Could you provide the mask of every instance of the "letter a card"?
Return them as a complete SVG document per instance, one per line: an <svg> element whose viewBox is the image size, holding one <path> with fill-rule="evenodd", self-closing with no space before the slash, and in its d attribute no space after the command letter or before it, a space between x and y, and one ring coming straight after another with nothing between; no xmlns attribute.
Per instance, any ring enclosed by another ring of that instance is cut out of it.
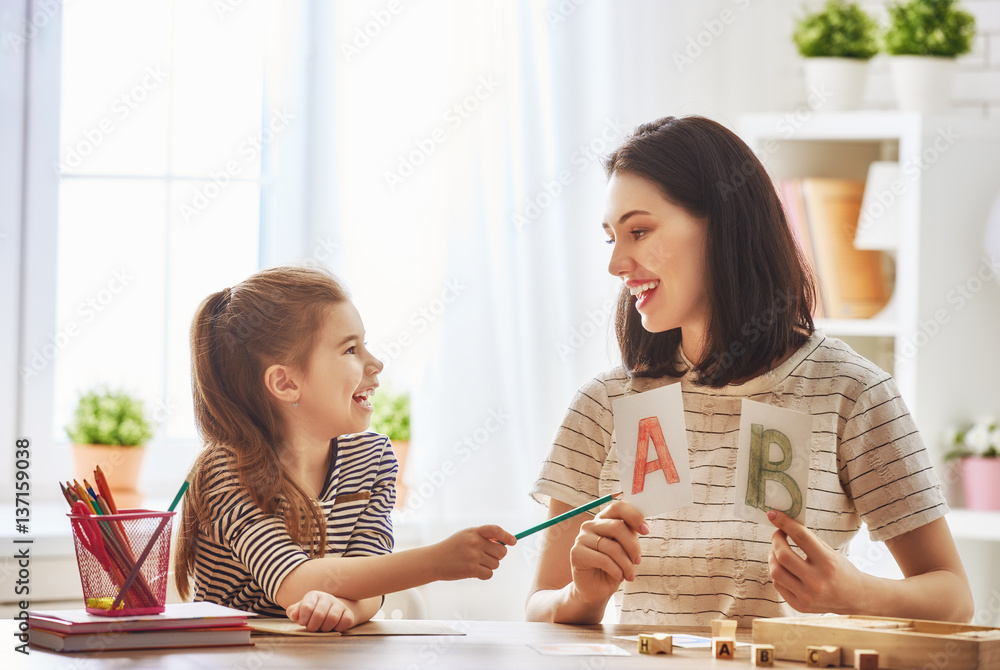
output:
<svg viewBox="0 0 1000 670"><path fill-rule="evenodd" d="M801 412L744 399L742 403L737 464L735 513L738 518L767 522L766 513L772 509L780 510L804 524L811 452L813 416Z"/></svg>
<svg viewBox="0 0 1000 670"><path fill-rule="evenodd" d="M620 477L624 499L647 516L653 516L691 504L693 500L690 479L690 468L683 403L679 382L664 387L612 400Z"/></svg>

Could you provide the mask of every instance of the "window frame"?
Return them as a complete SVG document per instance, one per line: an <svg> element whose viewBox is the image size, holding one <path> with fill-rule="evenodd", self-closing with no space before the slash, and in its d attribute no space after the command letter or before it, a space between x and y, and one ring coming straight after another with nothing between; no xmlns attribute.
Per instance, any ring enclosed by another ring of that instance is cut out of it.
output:
<svg viewBox="0 0 1000 670"><path fill-rule="evenodd" d="M23 372L35 351L41 351L57 334L59 195L61 179L135 179L129 175L56 174L51 166L59 164L60 144L62 28L61 4L45 15L44 23L31 24L28 17L41 17L47 4L39 0L26 0L13 6L0 27L0 36L27 35L20 48L11 48L4 39L0 70L10 83L0 100L0 140L11 149L0 156L0 219L13 225L0 229L0 281L11 288L0 299L0 362L14 373L0 385L0 423L10 427L5 450L11 457L0 459L0 479L14 481L14 440L27 437L31 442L32 496L36 501L56 500L59 496L51 476L71 473L68 437L60 439L55 430L56 365L49 360L39 372L26 379ZM261 121L266 124L267 112L292 99L305 121L262 148L260 176L241 180L260 184L257 267L301 261L311 255L307 240L316 237L307 196L325 175L308 170L313 158L308 135L311 100L307 94L308 81L296 82L297 89L266 79L307 58L313 31L309 29L313 7L305 0L280 5L291 17L282 33L276 36L276 62L266 67ZM151 448L178 455L196 452L201 443L196 439L161 436L152 439ZM151 178L170 187L174 181L190 181L192 177L169 174ZM14 502L13 487L3 487L0 504ZM155 485L147 494L154 497L171 496L173 491L158 490ZM166 402L166 378L160 400Z"/></svg>

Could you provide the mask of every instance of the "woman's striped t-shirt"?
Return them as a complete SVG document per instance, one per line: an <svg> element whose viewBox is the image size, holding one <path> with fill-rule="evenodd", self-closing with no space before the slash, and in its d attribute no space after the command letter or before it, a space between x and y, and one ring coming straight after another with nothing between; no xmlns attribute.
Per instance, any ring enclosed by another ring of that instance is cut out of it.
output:
<svg viewBox="0 0 1000 670"><path fill-rule="evenodd" d="M310 558L307 551L289 537L280 517L266 514L254 504L245 488L240 484L230 456L221 451L218 457L204 463L203 484L212 513L210 535L199 531L195 567L195 598L265 615L285 616L285 612L274 599L283 579L297 566ZM339 437L331 442L330 464L320 502L326 521L326 556L371 556L391 553L393 545L391 511L394 505L397 464L388 437L373 432Z"/></svg>
<svg viewBox="0 0 1000 670"><path fill-rule="evenodd" d="M732 618L747 626L754 617L788 616L793 613L774 588L769 575L768 560L774 526L740 519L735 512L737 450L742 397L810 414L814 416L806 523L822 540L843 553L864 520L874 541L889 539L933 521L948 512L936 475L914 423L891 377L838 340L815 333L792 357L770 372L748 382L716 389L693 384L691 373L682 378L630 379L620 366L586 383L575 396L531 495L543 505L553 498L574 507L600 496L620 491L611 400L673 383L681 383L691 469L694 504L649 520L651 534L640 537L642 560L635 582L624 582L615 599L621 610L621 622L705 626L718 617Z"/></svg>

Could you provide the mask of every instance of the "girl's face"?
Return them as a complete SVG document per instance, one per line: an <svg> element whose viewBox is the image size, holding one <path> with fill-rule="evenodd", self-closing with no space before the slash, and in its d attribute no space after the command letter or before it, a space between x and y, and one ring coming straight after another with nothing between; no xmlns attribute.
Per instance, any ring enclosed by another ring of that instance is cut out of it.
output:
<svg viewBox="0 0 1000 670"><path fill-rule="evenodd" d="M703 336L710 315L706 284L706 224L680 207L668 201L654 183L643 177L627 173L614 173L609 181L606 192L606 212L603 226L613 247L609 270L612 275L622 278L632 294L637 296L636 307L640 314L643 327L649 332L662 332L679 327L699 338Z"/></svg>
<svg viewBox="0 0 1000 670"><path fill-rule="evenodd" d="M344 301L329 308L305 370L300 389L299 406L292 409L294 416L309 423L309 431L327 440L342 435L362 432L368 429L372 412L372 405L368 399L379 385L377 377L384 365L366 349L364 341L365 332L359 312L350 301Z"/></svg>

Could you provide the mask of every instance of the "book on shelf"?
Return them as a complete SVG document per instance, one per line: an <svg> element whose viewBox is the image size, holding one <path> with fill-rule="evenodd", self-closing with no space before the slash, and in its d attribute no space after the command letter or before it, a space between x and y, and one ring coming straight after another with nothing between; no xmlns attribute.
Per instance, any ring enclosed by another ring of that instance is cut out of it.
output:
<svg viewBox="0 0 1000 670"><path fill-rule="evenodd" d="M865 319L875 316L888 304L891 292L883 268L883 259L879 251L857 249L854 243L865 186L865 181L825 178L786 179L779 186L791 227L807 258L812 264L818 284L821 309L816 315L828 318Z"/></svg>
<svg viewBox="0 0 1000 670"><path fill-rule="evenodd" d="M36 610L28 612L29 644L58 651L95 651L106 649L166 648L196 646L222 646L250 644L250 629L246 620L254 614L208 602L167 604L165 611L159 614L116 617L96 616L82 609L66 610Z"/></svg>
<svg viewBox="0 0 1000 670"><path fill-rule="evenodd" d="M812 241L807 221L800 179L787 179L781 181L779 185L779 193L785 207L786 217L796 243L800 251L805 259L814 279L817 283L816 302L813 317L822 318L826 312L823 302L823 295L818 286L819 279L814 256Z"/></svg>

